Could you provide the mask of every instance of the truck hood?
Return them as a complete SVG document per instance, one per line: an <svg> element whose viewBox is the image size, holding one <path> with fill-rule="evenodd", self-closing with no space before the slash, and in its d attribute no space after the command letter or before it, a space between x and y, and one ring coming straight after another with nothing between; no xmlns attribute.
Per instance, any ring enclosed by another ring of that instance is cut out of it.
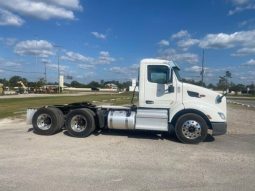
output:
<svg viewBox="0 0 255 191"><path fill-rule="evenodd" d="M182 83L183 99L184 108L195 107L206 110L208 114L209 113L214 110L215 111L223 113L226 117L226 97L223 97L220 103L218 98L223 95L221 94L209 89L195 85L186 83Z"/></svg>
<svg viewBox="0 0 255 191"><path fill-rule="evenodd" d="M187 83L181 83L183 84L183 88L184 88L188 91L195 92L199 94L199 95L203 95L213 97L221 96L221 94L209 89L199 86Z"/></svg>

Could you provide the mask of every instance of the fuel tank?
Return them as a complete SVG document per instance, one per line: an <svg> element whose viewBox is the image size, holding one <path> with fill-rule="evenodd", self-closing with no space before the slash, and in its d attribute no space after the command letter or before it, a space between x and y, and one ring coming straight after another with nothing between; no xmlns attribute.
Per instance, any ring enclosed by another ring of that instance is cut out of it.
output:
<svg viewBox="0 0 255 191"><path fill-rule="evenodd" d="M109 111L107 119L108 127L110 129L134 129L135 127L135 115L136 115L134 111L124 110L118 110L116 111Z"/></svg>

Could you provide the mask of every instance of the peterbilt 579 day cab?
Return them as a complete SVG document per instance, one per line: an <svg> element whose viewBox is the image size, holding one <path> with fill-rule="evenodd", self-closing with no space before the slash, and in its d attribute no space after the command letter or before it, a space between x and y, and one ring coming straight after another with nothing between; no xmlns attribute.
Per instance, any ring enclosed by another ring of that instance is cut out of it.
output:
<svg viewBox="0 0 255 191"><path fill-rule="evenodd" d="M139 106L133 105L129 107L121 106L97 106L87 102L62 105L46 106L36 109L28 109L27 114L28 123L32 124L35 132L44 135L52 135L64 127L72 136L83 137L87 137L97 128L121 129L138 130L152 130L166 132L174 130L178 139L184 143L198 143L202 141L207 137L208 129L212 129L212 135L221 135L226 133L227 126L226 119L226 98L222 95L211 90L182 82L179 75L179 69L177 65L171 61L156 59L144 59L140 62L139 75Z"/></svg>

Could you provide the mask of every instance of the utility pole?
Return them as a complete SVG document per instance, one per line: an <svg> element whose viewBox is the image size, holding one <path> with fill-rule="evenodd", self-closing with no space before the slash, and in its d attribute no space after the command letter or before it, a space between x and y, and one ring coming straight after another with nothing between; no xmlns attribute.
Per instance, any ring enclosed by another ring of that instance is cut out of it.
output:
<svg viewBox="0 0 255 191"><path fill-rule="evenodd" d="M59 60L59 50L58 52L58 56L57 54L58 58L58 93L60 93L60 73Z"/></svg>
<svg viewBox="0 0 255 191"><path fill-rule="evenodd" d="M38 52L37 47L37 40L38 38L36 34L35 37L35 63L36 65L35 66L37 67L38 60L37 55L38 57L38 53L37 50Z"/></svg>
<svg viewBox="0 0 255 191"><path fill-rule="evenodd" d="M47 61L43 61L43 63L45 67L44 75L45 85L47 84L47 71L46 67Z"/></svg>
<svg viewBox="0 0 255 191"><path fill-rule="evenodd" d="M60 93L60 71L59 58L59 49L62 47L58 45L53 45L57 50L57 58L58 72L58 93Z"/></svg>
<svg viewBox="0 0 255 191"><path fill-rule="evenodd" d="M202 51L202 61L201 74L201 84L203 87L204 81L204 48Z"/></svg>

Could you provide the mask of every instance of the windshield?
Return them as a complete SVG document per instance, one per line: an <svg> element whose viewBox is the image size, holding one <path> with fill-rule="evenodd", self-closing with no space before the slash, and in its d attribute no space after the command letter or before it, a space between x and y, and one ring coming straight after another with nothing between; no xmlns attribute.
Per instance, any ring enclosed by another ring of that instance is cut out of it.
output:
<svg viewBox="0 0 255 191"><path fill-rule="evenodd" d="M173 68L173 69L178 80L181 81L182 81L182 79L179 73L180 69L176 67Z"/></svg>

